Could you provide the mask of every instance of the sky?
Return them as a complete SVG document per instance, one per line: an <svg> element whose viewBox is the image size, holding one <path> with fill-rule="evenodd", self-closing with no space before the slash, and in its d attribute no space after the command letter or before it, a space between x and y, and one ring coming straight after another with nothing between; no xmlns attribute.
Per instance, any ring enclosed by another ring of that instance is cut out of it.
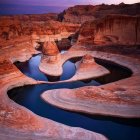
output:
<svg viewBox="0 0 140 140"><path fill-rule="evenodd" d="M117 4L122 2L130 4L131 3L135 3L140 2L140 0L0 0L0 4L12 4L27 5L45 6L69 6L78 5L82 4L80 5L87 4L94 4L92 5L104 3L109 4Z"/></svg>
<svg viewBox="0 0 140 140"><path fill-rule="evenodd" d="M135 3L140 2L140 0L0 0L0 15L9 15L26 14L35 14L52 13L59 13L71 6L78 5L90 5L88 4L94 5L103 4L101 3L108 4L118 4L122 2L126 3L127 4Z"/></svg>

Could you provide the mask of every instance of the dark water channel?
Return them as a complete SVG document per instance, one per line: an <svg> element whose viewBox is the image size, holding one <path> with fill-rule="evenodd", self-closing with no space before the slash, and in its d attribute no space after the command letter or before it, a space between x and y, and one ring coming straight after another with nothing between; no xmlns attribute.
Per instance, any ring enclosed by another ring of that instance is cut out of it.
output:
<svg viewBox="0 0 140 140"><path fill-rule="evenodd" d="M94 80L90 80L85 82L79 81L67 83L47 84L38 85L32 86L28 86L16 88L9 91L8 94L10 98L19 104L24 106L35 113L43 117L45 117L64 124L71 126L80 127L96 132L103 134L111 140L140 140L140 120L138 119L123 119L110 117L92 116L66 111L52 106L44 102L40 97L41 93L47 90L63 88L68 88L70 89L93 85L97 86L125 78L131 76L131 72L125 68L111 64L107 63L106 61L102 61L96 58L96 62L102 65L110 70L111 74ZM28 61L24 63L16 63L16 66L26 75L38 80L47 80L47 78L44 74L39 71L38 67L40 60L40 55L38 55L33 57ZM73 76L75 72L75 67L74 62L72 59L71 61L67 61L63 66L63 71L64 69L63 75L59 78L62 80L68 79Z"/></svg>

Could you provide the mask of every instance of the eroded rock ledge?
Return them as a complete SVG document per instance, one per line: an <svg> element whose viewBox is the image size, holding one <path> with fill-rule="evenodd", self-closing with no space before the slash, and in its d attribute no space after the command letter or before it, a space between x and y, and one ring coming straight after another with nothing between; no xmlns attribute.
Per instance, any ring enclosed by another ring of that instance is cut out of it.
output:
<svg viewBox="0 0 140 140"><path fill-rule="evenodd" d="M139 118L140 116L140 86L139 88L140 80L140 75L139 71L140 67L140 62L138 59L134 59L129 57L125 57L125 56L106 53L100 52L93 52L95 51L90 52L87 51L89 54L97 58L99 58L113 62L126 67L130 69L133 73L133 75L129 78L101 86L97 87L92 86L90 87L84 87L76 89L63 89L53 90L45 92L42 94L42 98L47 102L55 106L68 110L90 114L98 114L111 116L115 116L127 118ZM66 55L66 56L73 57L79 56L84 54L86 52L80 51L76 51L72 50L74 51L69 51Z"/></svg>
<svg viewBox="0 0 140 140"><path fill-rule="evenodd" d="M96 63L92 55L87 54L83 56L82 60L76 63L76 70L77 68L75 75L73 77L66 81L74 81L83 80L90 79L94 78L92 79L98 78L102 76L106 75L110 73L106 68Z"/></svg>
<svg viewBox="0 0 140 140"><path fill-rule="evenodd" d="M102 45L109 44L134 45L140 45L140 16L113 15L109 15L104 18L97 20L92 21L88 21L83 24L80 29L77 43L82 44Z"/></svg>
<svg viewBox="0 0 140 140"><path fill-rule="evenodd" d="M69 59L75 57L83 57L81 61L76 63L76 71L75 75L71 78L67 80L63 81L54 82L52 83L68 82L72 81L83 80L100 77L104 75L110 74L109 73L109 71L107 69L100 65L95 62L93 56L86 54L86 51L78 54L78 52L69 53L69 51L63 54L59 54L57 46L53 43L55 42L48 42L50 43L45 44L47 43L44 44L43 49L44 54L41 59L41 61L39 67L40 71L41 71L47 75L59 77L62 75L63 71L63 67L62 67L65 62ZM48 48L47 46L49 44ZM49 83L51 82L46 82ZM51 49L50 47L51 45ZM48 49L45 49L46 48Z"/></svg>
<svg viewBox="0 0 140 140"><path fill-rule="evenodd" d="M54 20L54 18L48 15L40 15L39 17L34 15L24 15L20 16L12 16L14 17L8 16L4 16L0 17L0 40L1 44L0 47L2 48L15 46L26 42L31 42L31 45L33 45L35 49L37 47L39 42L52 41L61 40L62 38L66 38L73 34L78 30L80 26L79 24L65 23L64 23Z"/></svg>
<svg viewBox="0 0 140 140"><path fill-rule="evenodd" d="M19 46L15 47L11 47L0 51L1 54L0 59L0 100L1 98L0 107L0 134L1 140L6 140L10 139L19 140L27 140L31 139L36 140L40 139L43 140L49 139L47 140L64 140L68 139L75 140L93 140L97 139L101 140L105 140L107 139L103 136L99 134L85 130L81 128L71 127L55 122L45 118L43 118L35 114L24 107L21 106L15 103L14 101L10 100L7 94L7 91L15 87L17 87L27 85L46 83L42 81L36 81L23 75L14 65L13 62L18 61L24 61L29 59L33 54L38 53L38 52L34 50L33 46L28 45L30 46L24 48ZM9 48L11 52L10 54L9 52Z"/></svg>
<svg viewBox="0 0 140 140"><path fill-rule="evenodd" d="M121 3L118 5L113 5L115 4L108 5L104 4L98 5L77 5L73 7L68 8L58 15L59 20L63 22L80 23L84 23L86 21L90 21L94 20L99 19L106 16L110 14L127 15L132 15L130 16L139 15L140 13L140 3L130 4L132 5L128 4Z"/></svg>

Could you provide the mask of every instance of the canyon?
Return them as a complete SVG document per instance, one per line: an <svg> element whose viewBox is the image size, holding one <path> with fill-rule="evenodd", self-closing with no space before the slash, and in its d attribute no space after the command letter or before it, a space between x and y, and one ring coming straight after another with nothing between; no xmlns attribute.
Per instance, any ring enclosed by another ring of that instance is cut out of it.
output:
<svg viewBox="0 0 140 140"><path fill-rule="evenodd" d="M132 73L126 78L95 86L85 86L72 89L68 88L51 89L43 92L40 97L44 102L65 110L84 114L94 116L94 115L105 116L128 119L140 119L140 113L140 52L140 3L130 5L122 3L118 5L105 5L105 4L94 6L90 5L84 6L77 6L71 7L61 13L57 14L27 15L4 16L0 16L0 98L0 139L3 140L11 139L18 140L27 140L31 139L36 140L40 139L43 140L47 139L54 140L106 140L109 138L101 133L101 134L78 127L69 126L38 115L25 107L18 104L8 97L7 92L17 87L22 87L32 85L47 85L67 83L95 79L108 75L111 73L106 67L98 63L98 59L127 69ZM15 63L19 63L29 61L34 56L39 54L41 55L39 65L37 66L40 71L48 77L59 79L63 73L63 67L64 63L71 59L75 62L75 73L71 78L63 80L46 81L44 80L37 80L27 75L19 70ZM139 134L136 138L140 138Z"/></svg>

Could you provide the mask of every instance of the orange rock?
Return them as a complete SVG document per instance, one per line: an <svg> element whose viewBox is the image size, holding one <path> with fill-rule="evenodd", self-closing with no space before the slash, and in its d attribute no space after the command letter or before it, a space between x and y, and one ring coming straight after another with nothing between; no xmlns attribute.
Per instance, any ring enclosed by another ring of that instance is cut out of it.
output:
<svg viewBox="0 0 140 140"><path fill-rule="evenodd" d="M49 56L47 62L47 63L51 64L58 63L61 57L60 54L58 54L54 56Z"/></svg>
<svg viewBox="0 0 140 140"><path fill-rule="evenodd" d="M139 45L140 43L140 35L139 37L140 31L139 29L140 25L140 16L135 16L113 15L109 15L104 18L102 18L98 20L93 21L89 21L83 24L81 28L80 27L79 35L77 43L85 45L85 43L97 44L98 45L112 44L131 45Z"/></svg>
<svg viewBox="0 0 140 140"><path fill-rule="evenodd" d="M87 54L83 56L81 64L82 63L91 64L91 63L94 64L95 62L94 58L90 55L88 54Z"/></svg>
<svg viewBox="0 0 140 140"><path fill-rule="evenodd" d="M120 3L122 4L116 5L113 4L109 5L104 4L98 5L77 5L73 7L71 7L66 10L58 15L59 20L64 22L79 23L83 23L87 21L96 20L94 19L99 19L106 16L110 14L133 15L139 15L140 13L140 7L139 3L132 4L130 5Z"/></svg>
<svg viewBox="0 0 140 140"><path fill-rule="evenodd" d="M53 56L57 55L58 53L59 55L59 51L55 42L49 41L50 42L46 42L44 43L42 51L44 55Z"/></svg>

